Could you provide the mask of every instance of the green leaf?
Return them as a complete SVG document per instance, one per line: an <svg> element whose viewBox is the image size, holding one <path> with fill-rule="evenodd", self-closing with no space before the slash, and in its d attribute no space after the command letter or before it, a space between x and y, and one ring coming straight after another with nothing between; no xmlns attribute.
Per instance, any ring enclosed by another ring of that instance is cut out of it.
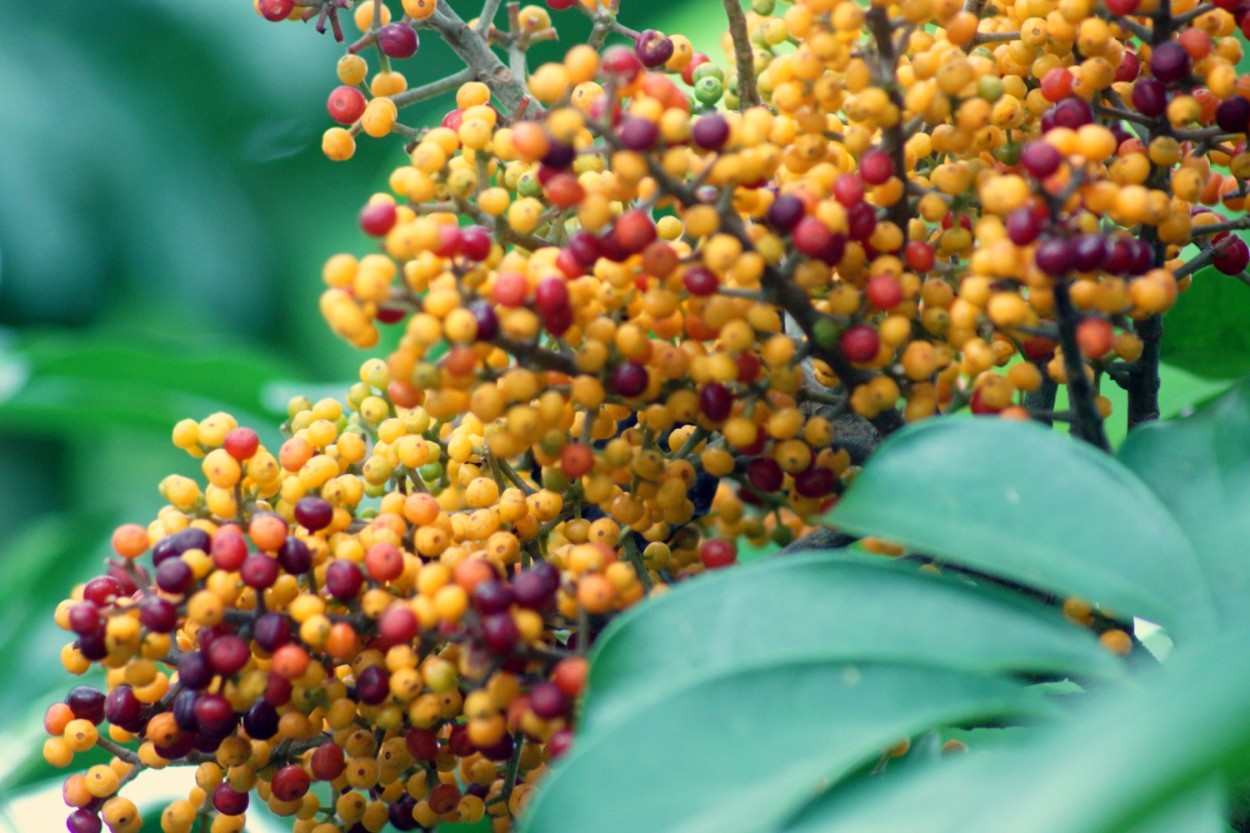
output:
<svg viewBox="0 0 1250 833"><path fill-rule="evenodd" d="M669 833L749 833L770 829L826 785L876 758L894 743L935 725L1051 715L1049 705L1017 683L967 672L889 664L779 661L695 679L671 693L655 708L636 711L596 732L580 734L572 751L543 782L521 824L521 833L632 833L663 830Z"/></svg>
<svg viewBox="0 0 1250 833"><path fill-rule="evenodd" d="M1250 372L1250 329L1246 326L1250 318L1250 291L1233 277L1221 273L1212 266L1198 271L1194 276L1192 285L1166 315L1161 355L1164 361L1200 376L1211 378L1238 378Z"/></svg>
<svg viewBox="0 0 1250 833"><path fill-rule="evenodd" d="M263 395L268 384L292 375L291 368L264 353L242 347L205 344L200 349L182 350L178 342L142 344L102 337L53 335L27 338L19 345L0 354L4 384L0 386L0 424L33 431L80 431L89 414L93 426L112 425L167 431L183 417L201 417L223 407L232 409L240 419L268 422L286 415Z"/></svg>
<svg viewBox="0 0 1250 833"><path fill-rule="evenodd" d="M811 553L769 559L713 574L687 584L618 618L597 643L580 730L590 733L633 712L650 708L695 678L758 665L782 662L897 662L995 674L1031 674L1117 678L1123 668L1087 630L1072 625L1054 610L1015 594L917 571L914 566L876 557Z"/></svg>
<svg viewBox="0 0 1250 833"><path fill-rule="evenodd" d="M939 559L1055 593L1083 597L1123 616L1136 615L1158 622L1181 636L1213 630L1215 616L1211 594L1189 541L1153 492L1118 462L1087 445L1036 425L1007 420L932 420L905 429L883 443L827 518L837 528L857 534L882 536Z"/></svg>
<svg viewBox="0 0 1250 833"><path fill-rule="evenodd" d="M894 781L886 780L841 791L818 801L785 830L789 833L868 833L922 829L929 833L1054 833L1134 833L1177 830L1217 830L1212 814L1221 803L1209 791L1228 780L1244 778L1250 770L1250 666L1230 660L1250 652L1250 632L1240 629L1177 652L1174 662L1145 679L1140 690L1096 697L1074 720L1042 732L1027 747L943 761L925 769L913 769Z"/></svg>
<svg viewBox="0 0 1250 833"><path fill-rule="evenodd" d="M1144 424L1130 434L1119 452L1119 459L1148 485L1188 535L1208 577L1222 619L1226 622L1245 622L1250 616L1250 507L1250 380L1241 382L1205 410L1185 419Z"/></svg>

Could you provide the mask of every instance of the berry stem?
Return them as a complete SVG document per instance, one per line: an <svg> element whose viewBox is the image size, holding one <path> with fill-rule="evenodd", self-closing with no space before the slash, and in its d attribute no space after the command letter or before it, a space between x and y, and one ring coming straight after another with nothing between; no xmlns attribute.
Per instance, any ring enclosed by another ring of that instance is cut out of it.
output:
<svg viewBox="0 0 1250 833"><path fill-rule="evenodd" d="M1218 223L1196 226L1191 230L1191 237L1199 237L1208 236L1228 231L1236 231L1250 229L1250 214L1237 219ZM1178 278L1191 273L1204 266L1221 252L1212 249L1208 249L1176 270L1175 274ZM1189 267L1202 260L1197 267L1189 268Z"/></svg>
<svg viewBox="0 0 1250 833"><path fill-rule="evenodd" d="M1136 323L1136 333L1143 343L1143 353L1129 369L1127 426L1130 430L1138 424L1159 418L1158 394L1160 383L1158 371L1163 330L1162 316L1153 315Z"/></svg>
<svg viewBox="0 0 1250 833"><path fill-rule="evenodd" d="M143 765L136 752L128 748L117 743L110 738L101 735L97 741L98 745L118 759L135 766L136 770Z"/></svg>
<svg viewBox="0 0 1250 833"><path fill-rule="evenodd" d="M1101 450L1109 453L1111 449L1105 433L1103 422L1095 401L1096 393L1085 371L1085 365L1076 338L1076 328L1080 318L1072 302L1067 283L1062 278L1055 282L1054 293L1059 332L1070 402L1077 418L1072 424L1073 433Z"/></svg>
<svg viewBox="0 0 1250 833"><path fill-rule="evenodd" d="M1189 11L1172 17L1173 24L1178 27L1183 27L1191 21L1218 8L1214 3L1203 3Z"/></svg>
<svg viewBox="0 0 1250 833"><path fill-rule="evenodd" d="M496 345L513 356L525 366L555 371L570 376L580 375L580 371L573 359L565 355L540 347L534 343L522 342L500 336L493 341Z"/></svg>
<svg viewBox="0 0 1250 833"><path fill-rule="evenodd" d="M760 105L761 101L758 90L754 66L753 52L749 38L746 17L739 0L723 0L733 44L737 71L739 110L743 112L752 107Z"/></svg>
<svg viewBox="0 0 1250 833"><path fill-rule="evenodd" d="M476 31L479 36L485 38L489 32L501 4L502 0L485 0L482 11L477 22Z"/></svg>
<svg viewBox="0 0 1250 833"><path fill-rule="evenodd" d="M476 78L486 84L503 105L504 112L515 112L528 96L524 78L517 78L492 50L481 33L469 27L465 21L445 3L438 3L434 13L428 20L467 67L476 68ZM532 107L538 106L531 102Z"/></svg>
<svg viewBox="0 0 1250 833"><path fill-rule="evenodd" d="M405 91L390 97L397 108L402 108L457 89L465 83L475 80L477 76L476 69L466 68L449 76Z"/></svg>
<svg viewBox="0 0 1250 833"><path fill-rule="evenodd" d="M1049 425L1053 423L1050 415L1054 413L1054 407L1057 395L1058 386L1056 382L1043 372L1042 381L1038 388L1027 393L1024 398L1024 404L1032 416Z"/></svg>
<svg viewBox="0 0 1250 833"><path fill-rule="evenodd" d="M653 585L651 578L636 544L632 532L622 529L622 535L623 543L626 555L645 591L649 593Z"/></svg>

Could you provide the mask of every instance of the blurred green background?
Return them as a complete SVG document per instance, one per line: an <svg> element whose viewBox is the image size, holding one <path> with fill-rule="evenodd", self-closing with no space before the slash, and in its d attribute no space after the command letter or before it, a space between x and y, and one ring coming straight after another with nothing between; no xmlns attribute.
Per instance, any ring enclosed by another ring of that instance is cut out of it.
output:
<svg viewBox="0 0 1250 833"><path fill-rule="evenodd" d="M58 800L36 821L6 803L57 777L40 757L42 710L74 683L57 660L66 638L52 623L52 610L73 584L95 573L108 553L108 534L118 522L148 522L161 503L155 486L168 473L198 474L198 465L169 444L169 429L177 419L228 410L272 440L290 394L341 395L364 356L332 337L317 312L321 263L337 250L365 251L370 244L355 224L356 211L401 159L398 142L361 139L356 160L335 165L318 150L340 45L301 24L269 24L252 12L249 0L188 3L175 0L112 0L106 10L86 15L78 4L41 4L0 29L0 325L0 668L0 831L60 829ZM1230 378L1250 368L1245 289L1225 280L1199 284L1174 334L1173 360L1192 369L1210 360L1213 326L1222 345L1236 344L1237 362L1218 371ZM723 14L719 0L674 0L663 5L625 0L622 17L629 26L684 32L716 59ZM1226 383L1173 372L1163 390L1170 413L1212 394ZM427 34L420 55L404 67L413 86L457 68L445 47ZM567 46L583 37L589 25L577 12L554 13ZM430 104L417 121L434 122L450 104L449 97ZM463 17L475 16L480 2L451 0ZM552 43L537 51L536 60L553 59L563 47Z"/></svg>

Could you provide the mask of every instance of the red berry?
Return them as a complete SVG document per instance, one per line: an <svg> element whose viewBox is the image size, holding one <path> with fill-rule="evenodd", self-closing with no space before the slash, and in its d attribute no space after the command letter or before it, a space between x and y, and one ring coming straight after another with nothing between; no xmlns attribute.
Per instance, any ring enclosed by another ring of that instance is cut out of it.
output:
<svg viewBox="0 0 1250 833"><path fill-rule="evenodd" d="M606 74L614 77L619 83L628 83L634 80L643 69L643 64L633 49L622 46L612 46L603 53L601 64L602 71Z"/></svg>
<svg viewBox="0 0 1250 833"><path fill-rule="evenodd" d="M683 284L689 293L694 296L706 296L715 293L719 286L719 280L715 273L703 266L695 266L686 270L683 276Z"/></svg>
<svg viewBox="0 0 1250 833"><path fill-rule="evenodd" d="M858 324L850 327L842 333L839 343L841 351L848 360L858 363L869 362L877 356L880 348L880 340L877 332L873 327L863 324Z"/></svg>
<svg viewBox="0 0 1250 833"><path fill-rule="evenodd" d="M383 199L365 206L359 214L359 223L363 231L371 236L380 237L384 236L395 226L397 219L397 210L394 203Z"/></svg>
<svg viewBox="0 0 1250 833"><path fill-rule="evenodd" d="M251 428L239 427L229 431L224 438L224 448L235 460L242 461L252 458L259 446L259 435Z"/></svg>
<svg viewBox="0 0 1250 833"><path fill-rule="evenodd" d="M892 277L885 275L879 275L870 279L865 287L865 296L871 305L880 310L892 309L903 301L903 289L900 283Z"/></svg>
<svg viewBox="0 0 1250 833"><path fill-rule="evenodd" d="M1057 67L1050 70L1042 77L1040 87L1043 97L1052 102L1058 102L1066 98L1071 94L1074 78L1071 72L1065 67Z"/></svg>
<svg viewBox="0 0 1250 833"><path fill-rule="evenodd" d="M1002 409L991 407L984 402L982 396L982 391L979 387L973 394L969 402L971 412L976 415L991 415L1000 413Z"/></svg>
<svg viewBox="0 0 1250 833"><path fill-rule="evenodd" d="M272 778L271 785L273 795L282 801L294 801L301 798L307 793L311 783L311 779L307 771L301 766L294 764L288 764L277 771Z"/></svg>
<svg viewBox="0 0 1250 833"><path fill-rule="evenodd" d="M345 758L343 750L340 746L332 741L327 741L316 748L310 762L312 773L318 780L331 781L339 777L345 769ZM423 731L415 729L411 731Z"/></svg>
<svg viewBox="0 0 1250 833"><path fill-rule="evenodd" d="M717 569L729 566L736 561L736 550L733 543L724 539L709 539L702 544L699 551L700 560L706 569Z"/></svg>
<svg viewBox="0 0 1250 833"><path fill-rule="evenodd" d="M895 172L894 162L890 155L884 150L870 150L862 155L860 159L860 175L865 183L878 185L888 181Z"/></svg>
<svg viewBox="0 0 1250 833"><path fill-rule="evenodd" d="M348 125L357 121L363 114L366 108L367 102L361 91L353 87L344 85L333 90L327 100L327 110L331 118L340 124Z"/></svg>
<svg viewBox="0 0 1250 833"><path fill-rule="evenodd" d="M834 195L838 202L847 208L863 201L865 192L864 181L859 175L852 173L846 173L839 176L834 183Z"/></svg>
<svg viewBox="0 0 1250 833"><path fill-rule="evenodd" d="M935 251L929 244L919 240L910 240L904 248L904 257L907 267L913 271L921 273L926 272L933 268L936 258Z"/></svg>
<svg viewBox="0 0 1250 833"><path fill-rule="evenodd" d="M235 791L228 783L223 782L214 789L212 796L213 807L220 813L227 816L238 816L243 814L247 809L249 802L249 793Z"/></svg>
<svg viewBox="0 0 1250 833"><path fill-rule="evenodd" d="M278 22L287 18L291 13L294 8L294 0L260 0L259 4L259 8L261 15L271 22Z"/></svg>
<svg viewBox="0 0 1250 833"><path fill-rule="evenodd" d="M594 453L590 447L581 443L571 443L562 450L560 457L560 466L565 476L571 479L576 479L591 471L594 465Z"/></svg>

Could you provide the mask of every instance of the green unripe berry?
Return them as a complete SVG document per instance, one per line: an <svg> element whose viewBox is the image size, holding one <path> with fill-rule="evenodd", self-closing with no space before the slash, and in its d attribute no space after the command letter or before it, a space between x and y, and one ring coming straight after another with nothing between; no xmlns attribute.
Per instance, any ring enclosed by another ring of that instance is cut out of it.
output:
<svg viewBox="0 0 1250 833"><path fill-rule="evenodd" d="M711 77L715 78L723 83L725 78L725 74L722 68L712 62L708 62L697 66L692 74L693 80L697 83L704 78Z"/></svg>
<svg viewBox="0 0 1250 833"><path fill-rule="evenodd" d="M543 192L543 188L535 173L527 172L518 179L517 186L517 192L519 196L526 197L540 197Z"/></svg>
<svg viewBox="0 0 1250 833"><path fill-rule="evenodd" d="M996 101L1004 94L1004 82L999 78L987 75L982 77L978 80L977 87L977 92L978 96L987 101L992 102Z"/></svg>
<svg viewBox="0 0 1250 833"><path fill-rule="evenodd" d="M836 345L839 335L839 329L836 323L829 317L821 317L813 324L811 333L813 341L820 347L826 349L831 349Z"/></svg>
<svg viewBox="0 0 1250 833"><path fill-rule="evenodd" d="M752 0L751 7L752 11L761 16L767 16L772 14L776 5L775 0Z"/></svg>
<svg viewBox="0 0 1250 833"><path fill-rule="evenodd" d="M719 79L713 76L707 76L697 82L695 86L695 97L697 101L703 104L710 105L714 104L721 99L724 89L723 82Z"/></svg>
<svg viewBox="0 0 1250 833"><path fill-rule="evenodd" d="M420 467L419 472L422 479L427 482L434 482L440 479L443 474L443 465L438 462L432 462Z"/></svg>
<svg viewBox="0 0 1250 833"><path fill-rule="evenodd" d="M313 406L311 400L305 396L296 396L289 401L287 410L288 416L293 418L303 411L310 411Z"/></svg>

